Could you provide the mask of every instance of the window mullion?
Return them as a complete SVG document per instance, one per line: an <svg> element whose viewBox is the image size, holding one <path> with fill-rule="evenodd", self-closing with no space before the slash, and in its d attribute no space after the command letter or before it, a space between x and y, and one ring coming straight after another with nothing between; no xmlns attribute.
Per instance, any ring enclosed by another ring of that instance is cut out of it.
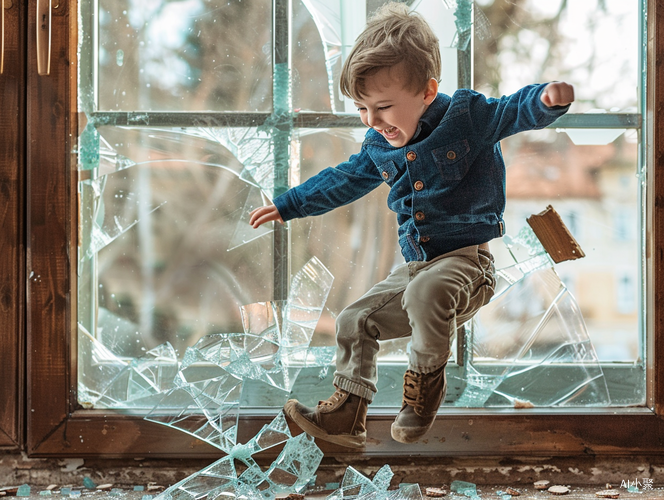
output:
<svg viewBox="0 0 664 500"><path fill-rule="evenodd" d="M291 0L273 0L273 120L275 121L272 135L274 160L274 196L278 196L288 190L290 147L293 126L292 117L293 109L292 105L291 48L290 42L291 34ZM287 225L275 223L273 236L274 282L274 300L287 300L290 277L289 236Z"/></svg>

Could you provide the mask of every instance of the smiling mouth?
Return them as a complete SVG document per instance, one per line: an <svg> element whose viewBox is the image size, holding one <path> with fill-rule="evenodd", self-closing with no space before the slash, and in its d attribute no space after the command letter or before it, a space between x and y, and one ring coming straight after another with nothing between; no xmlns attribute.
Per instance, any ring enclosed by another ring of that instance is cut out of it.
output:
<svg viewBox="0 0 664 500"><path fill-rule="evenodd" d="M398 130L396 127L390 127L382 130L383 135L390 138L396 137Z"/></svg>

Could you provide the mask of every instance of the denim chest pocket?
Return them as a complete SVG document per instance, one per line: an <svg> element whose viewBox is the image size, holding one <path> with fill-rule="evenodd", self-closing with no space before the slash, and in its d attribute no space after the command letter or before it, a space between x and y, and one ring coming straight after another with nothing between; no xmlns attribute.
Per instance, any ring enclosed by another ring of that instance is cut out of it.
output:
<svg viewBox="0 0 664 500"><path fill-rule="evenodd" d="M398 171L395 162L390 160L378 166L379 173L386 183L391 186L393 185L397 175Z"/></svg>
<svg viewBox="0 0 664 500"><path fill-rule="evenodd" d="M432 154L436 164L444 180L461 180L468 171L469 165L468 153L470 152L468 141L464 139L447 145L443 147L432 150Z"/></svg>

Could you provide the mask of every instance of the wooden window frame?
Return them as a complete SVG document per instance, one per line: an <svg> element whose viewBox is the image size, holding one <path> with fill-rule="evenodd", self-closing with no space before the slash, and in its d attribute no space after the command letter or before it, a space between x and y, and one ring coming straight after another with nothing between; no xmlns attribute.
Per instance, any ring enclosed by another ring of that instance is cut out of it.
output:
<svg viewBox="0 0 664 500"><path fill-rule="evenodd" d="M38 76L35 63L27 65L27 120L26 161L27 210L26 299L27 378L26 391L26 451L30 457L142 457L217 458L220 451L181 432L144 421L140 415L109 411L80 409L76 400L76 341L75 288L77 225L77 175L74 150L77 127L76 96L77 6L75 0L60 0L58 9L54 9L51 73L48 77ZM446 412L432 430L432 439L444 437L444 448L397 444L389 436L393 413L372 413L368 423L369 446L357 455L394 457L399 455L530 456L639 455L660 455L664 441L664 361L656 364L655 359L664 360L664 283L650 278L664 274L664 176L655 175L664 171L664 0L648 0L647 81L646 130L648 176L647 239L648 321L646 326L649 357L647 361L647 408L536 409L519 411L483 409ZM260 429L272 416L244 416L239 441L243 442ZM35 38L35 0L28 1L28 40ZM324 453L347 452L349 450L321 444ZM34 46L28 45L27 61L36 61ZM18 273L17 286L20 292L21 264L13 263ZM14 306L16 314L21 312L21 304ZM13 219L20 220L18 207ZM0 348L8 340L0 337Z"/></svg>

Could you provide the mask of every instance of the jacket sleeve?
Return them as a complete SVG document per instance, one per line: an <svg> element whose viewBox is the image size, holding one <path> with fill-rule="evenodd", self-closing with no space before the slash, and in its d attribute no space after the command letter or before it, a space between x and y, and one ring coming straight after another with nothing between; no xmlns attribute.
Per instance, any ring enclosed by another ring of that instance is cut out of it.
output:
<svg viewBox="0 0 664 500"><path fill-rule="evenodd" d="M489 98L474 91L470 91L470 115L473 121L473 127L481 134L485 134L487 142L494 144L507 137L523 131L539 129L546 127L568 111L569 106L560 106L548 107L539 99L547 83L526 86L513 94L499 98Z"/></svg>
<svg viewBox="0 0 664 500"><path fill-rule="evenodd" d="M284 221L314 215L320 215L359 199L380 185L383 181L376 167L363 146L359 153L351 156L349 160L334 167L328 167L298 186L277 197L273 201Z"/></svg>

